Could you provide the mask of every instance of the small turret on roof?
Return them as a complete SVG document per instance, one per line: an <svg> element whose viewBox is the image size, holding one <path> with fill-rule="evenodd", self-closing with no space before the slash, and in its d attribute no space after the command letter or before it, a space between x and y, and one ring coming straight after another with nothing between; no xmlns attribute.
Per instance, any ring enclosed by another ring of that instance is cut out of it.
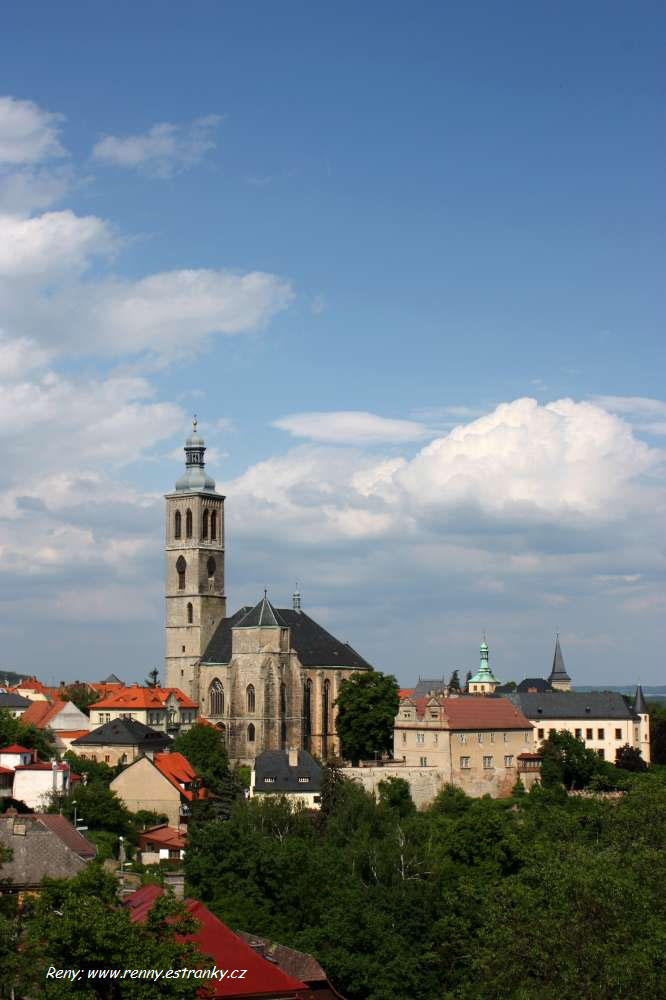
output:
<svg viewBox="0 0 666 1000"><path fill-rule="evenodd" d="M553 689L569 691L571 688L571 679L566 670L561 650L558 633L556 637L556 642L552 668L548 680Z"/></svg>
<svg viewBox="0 0 666 1000"><path fill-rule="evenodd" d="M470 678L467 685L468 693L477 694L493 694L499 682L494 676L489 666L489 650L485 635L480 648L480 664L479 669L475 675Z"/></svg>
<svg viewBox="0 0 666 1000"><path fill-rule="evenodd" d="M649 715L649 710L644 697L640 683L637 687L633 705L633 710L636 715Z"/></svg>

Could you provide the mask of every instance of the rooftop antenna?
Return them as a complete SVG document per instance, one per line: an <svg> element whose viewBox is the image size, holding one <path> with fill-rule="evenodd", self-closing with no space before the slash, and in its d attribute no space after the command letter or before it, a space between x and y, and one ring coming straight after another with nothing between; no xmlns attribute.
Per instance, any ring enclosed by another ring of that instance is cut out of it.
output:
<svg viewBox="0 0 666 1000"><path fill-rule="evenodd" d="M296 579L295 584L295 589L292 596L292 606L294 610L301 611L301 595L298 589L298 582Z"/></svg>

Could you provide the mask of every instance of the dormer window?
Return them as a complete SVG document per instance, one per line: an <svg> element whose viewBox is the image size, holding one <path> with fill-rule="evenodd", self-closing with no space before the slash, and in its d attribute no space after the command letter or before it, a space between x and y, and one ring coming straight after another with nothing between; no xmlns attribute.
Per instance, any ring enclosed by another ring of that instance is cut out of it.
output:
<svg viewBox="0 0 666 1000"><path fill-rule="evenodd" d="M308 776L300 776L297 781L301 784L309 783L309 779L310 780Z"/></svg>

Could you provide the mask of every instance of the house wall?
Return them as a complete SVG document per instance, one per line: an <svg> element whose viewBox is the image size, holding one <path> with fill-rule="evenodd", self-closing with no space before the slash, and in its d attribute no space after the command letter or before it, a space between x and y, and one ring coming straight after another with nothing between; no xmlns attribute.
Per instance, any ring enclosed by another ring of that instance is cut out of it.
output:
<svg viewBox="0 0 666 1000"><path fill-rule="evenodd" d="M565 730L573 735L582 737L586 747L597 752L603 751L604 759L611 763L615 762L616 750L627 743L631 746L640 748L644 760L650 761L649 716L641 716L641 722L623 719L597 719L588 717L578 719L545 719L541 717L533 718L536 748L540 747L551 731ZM588 730L592 730L592 736L588 737Z"/></svg>
<svg viewBox="0 0 666 1000"><path fill-rule="evenodd" d="M58 793L67 791L69 784L69 770L43 770L17 770L14 775L13 792L13 798L23 802L30 808L37 810L44 809L49 805L50 797L54 791Z"/></svg>
<svg viewBox="0 0 666 1000"><path fill-rule="evenodd" d="M179 791L165 778L148 758L143 757L126 768L110 783L110 787L124 803L131 812L136 812L142 809L152 810L167 815L169 825L178 828L181 821L181 796Z"/></svg>
<svg viewBox="0 0 666 1000"><path fill-rule="evenodd" d="M91 730L91 719L71 702L67 702L59 712L49 721L49 727L54 730L69 731Z"/></svg>
<svg viewBox="0 0 666 1000"><path fill-rule="evenodd" d="M143 751L136 745L102 745L98 744L87 746L83 744L76 746L71 746L71 750L79 757L101 763L106 763L112 767L118 764L130 763L142 755Z"/></svg>

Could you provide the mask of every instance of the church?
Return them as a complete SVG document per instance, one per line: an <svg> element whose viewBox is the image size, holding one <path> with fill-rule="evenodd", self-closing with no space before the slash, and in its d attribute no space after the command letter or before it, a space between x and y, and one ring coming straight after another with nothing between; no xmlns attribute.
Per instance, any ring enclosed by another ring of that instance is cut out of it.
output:
<svg viewBox="0 0 666 1000"><path fill-rule="evenodd" d="M231 762L251 764L262 751L295 748L307 750L324 760L341 752L335 726L335 703L342 681L356 672L373 669L350 645L337 639L302 610L299 593L294 593L292 608L274 608L265 591L254 607L244 606L228 617L225 589L225 557L224 497L216 491L215 482L205 473L205 445L195 421L185 444L185 472L166 496L166 557L165 580L166 614L165 686L179 688L200 706L201 716L222 730Z"/></svg>

